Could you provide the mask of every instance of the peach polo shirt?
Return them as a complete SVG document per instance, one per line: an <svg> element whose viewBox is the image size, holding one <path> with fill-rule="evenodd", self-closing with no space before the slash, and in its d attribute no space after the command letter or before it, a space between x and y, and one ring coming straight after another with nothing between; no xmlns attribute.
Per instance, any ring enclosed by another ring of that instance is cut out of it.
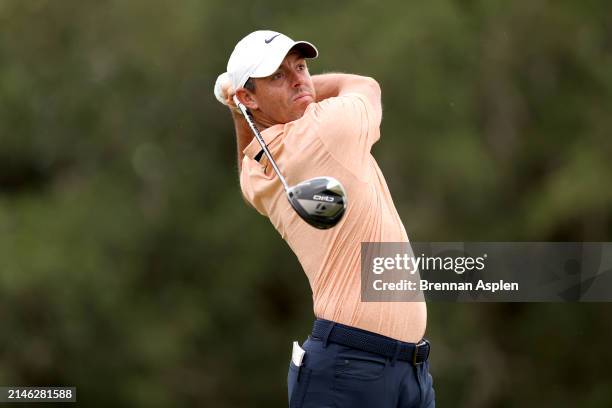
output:
<svg viewBox="0 0 612 408"><path fill-rule="evenodd" d="M395 207L382 172L370 152L372 145L380 138L381 105L374 106L363 94L351 93L310 104L301 118L292 122L272 126L260 132L290 186L316 176L330 176L339 180L346 190L348 205L343 219L332 229L318 230L304 222L294 211L289 204L281 183L264 154L259 162L254 159L261 149L255 138L245 149L240 181L243 194L257 211L268 218L299 259L312 289L315 316L378 333L401 341L416 342L422 338L426 324L426 305L422 302L361 302L361 242L408 242L407 234Z"/></svg>

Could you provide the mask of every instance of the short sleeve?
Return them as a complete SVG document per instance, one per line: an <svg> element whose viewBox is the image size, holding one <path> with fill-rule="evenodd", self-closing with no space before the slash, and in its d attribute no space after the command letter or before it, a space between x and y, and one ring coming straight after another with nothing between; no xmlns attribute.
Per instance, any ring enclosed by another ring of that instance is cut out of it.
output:
<svg viewBox="0 0 612 408"><path fill-rule="evenodd" d="M330 153L335 158L346 167L359 172L358 168L369 158L372 145L377 142L380 137L380 125L382 113L379 105L375 108L366 96L356 93L352 93L327 99L318 103L313 111L314 119L318 125L317 135Z"/></svg>
<svg viewBox="0 0 612 408"><path fill-rule="evenodd" d="M248 156L244 155L241 171L239 175L241 191L245 201L252 206L262 215L267 216L264 206L260 198L256 195L252 184L254 179L261 178L261 174L253 170L249 164Z"/></svg>

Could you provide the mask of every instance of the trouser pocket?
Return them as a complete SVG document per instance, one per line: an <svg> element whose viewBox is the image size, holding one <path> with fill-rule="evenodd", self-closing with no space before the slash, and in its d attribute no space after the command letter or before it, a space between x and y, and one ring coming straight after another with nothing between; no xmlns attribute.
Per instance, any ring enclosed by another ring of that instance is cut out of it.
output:
<svg viewBox="0 0 612 408"><path fill-rule="evenodd" d="M355 350L342 349L335 358L333 387L334 391L334 406L339 408L386 407L391 406L390 401L391 386L389 381L385 381L387 358L369 353Z"/></svg>
<svg viewBox="0 0 612 408"><path fill-rule="evenodd" d="M425 408L435 408L435 392L433 386L433 379L429 371L429 362L427 361L419 367L419 371L418 375L419 381L422 391L422 406Z"/></svg>
<svg viewBox="0 0 612 408"><path fill-rule="evenodd" d="M311 370L303 366L298 367L292 362L290 362L288 376L288 390L289 408L300 408L303 404L307 390L309 381L310 381Z"/></svg>
<svg viewBox="0 0 612 408"><path fill-rule="evenodd" d="M375 380L380 378L383 374L386 367L386 361L382 358L373 358L368 356L351 354L341 354L336 358L335 367L335 374L336 378L346 378L364 380Z"/></svg>

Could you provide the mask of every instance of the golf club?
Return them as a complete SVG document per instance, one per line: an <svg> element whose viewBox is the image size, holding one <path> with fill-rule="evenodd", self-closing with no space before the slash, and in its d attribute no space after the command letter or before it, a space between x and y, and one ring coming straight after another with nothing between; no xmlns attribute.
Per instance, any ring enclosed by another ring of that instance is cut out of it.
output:
<svg viewBox="0 0 612 408"><path fill-rule="evenodd" d="M325 176L309 179L291 187L284 178L258 130L255 125L250 113L244 105L238 99L234 94L234 101L249 125L252 131L280 180L285 190L289 203L302 219L312 226L321 229L328 229L336 225L342 218L346 208L347 202L346 192L340 182L334 178Z"/></svg>

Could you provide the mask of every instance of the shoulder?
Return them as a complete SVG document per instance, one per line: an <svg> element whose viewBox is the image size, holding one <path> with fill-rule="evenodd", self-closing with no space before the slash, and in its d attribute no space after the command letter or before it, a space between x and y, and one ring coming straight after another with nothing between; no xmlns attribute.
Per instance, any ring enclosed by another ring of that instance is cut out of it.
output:
<svg viewBox="0 0 612 408"><path fill-rule="evenodd" d="M348 114L352 110L372 111L374 108L366 96L358 93L347 93L342 95L325 99L317 103L313 104L314 111L320 113L320 112L331 111L335 113L340 113L346 110Z"/></svg>
<svg viewBox="0 0 612 408"><path fill-rule="evenodd" d="M379 103L377 106L373 105L368 97L359 93L347 93L336 97L332 97L311 105L306 113L310 113L312 120L325 123L342 121L343 122L367 122L367 127L379 126L381 121L382 113Z"/></svg>

